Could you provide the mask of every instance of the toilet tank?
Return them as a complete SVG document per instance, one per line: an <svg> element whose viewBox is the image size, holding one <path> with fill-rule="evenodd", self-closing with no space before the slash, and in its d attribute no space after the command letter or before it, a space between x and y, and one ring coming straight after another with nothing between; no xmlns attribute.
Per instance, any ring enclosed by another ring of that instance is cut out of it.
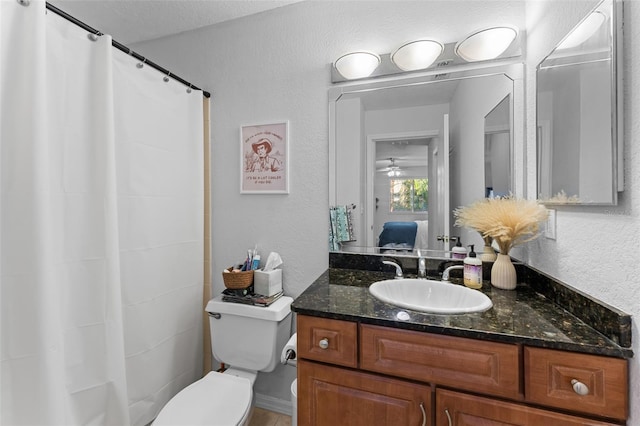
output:
<svg viewBox="0 0 640 426"><path fill-rule="evenodd" d="M222 296L218 296L207 303L206 310L209 314L209 318L212 352L216 360L234 367L248 370L269 372L273 370L280 361L280 353L290 336L292 316L290 306L293 300L291 297L283 296L267 307L255 306L222 301Z"/></svg>

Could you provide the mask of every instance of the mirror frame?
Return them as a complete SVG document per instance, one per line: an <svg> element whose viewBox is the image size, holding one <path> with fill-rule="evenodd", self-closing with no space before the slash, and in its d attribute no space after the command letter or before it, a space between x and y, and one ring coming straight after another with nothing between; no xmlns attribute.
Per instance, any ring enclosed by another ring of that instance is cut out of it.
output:
<svg viewBox="0 0 640 426"><path fill-rule="evenodd" d="M611 31L611 77L610 81L611 89L611 130L612 164L611 170L612 176L612 202L591 203L576 201L564 202L547 199L538 200L543 204L551 206L605 206L618 205L618 193L624 191L624 123L623 64L623 5L621 0L601 0L564 38L544 57L536 67L536 103L535 107L536 117L535 123L536 129L536 162L535 197L538 198L540 191L540 180L541 158L539 158L539 115L538 111L540 93L538 89L538 83L539 73L543 65L556 51L558 47L591 13L600 8L606 3L611 3L611 21L609 30Z"/></svg>
<svg viewBox="0 0 640 426"><path fill-rule="evenodd" d="M521 197L525 194L525 160L526 154L524 122L525 118L524 63L513 60L495 61L489 64L477 64L434 70L418 74L402 75L365 81L354 82L336 85L328 90L329 166L329 202L328 206L337 205L337 196L336 161L337 149L336 104L343 95L380 89L427 83L434 84L441 81L455 80L468 77L479 77L500 74L510 78L513 82L512 115L513 113L512 129L510 178L513 195ZM376 248L360 246L360 251L355 243L348 252L359 252L372 254ZM361 212L363 207L358 205L356 211ZM433 250L440 253L449 252L441 250Z"/></svg>

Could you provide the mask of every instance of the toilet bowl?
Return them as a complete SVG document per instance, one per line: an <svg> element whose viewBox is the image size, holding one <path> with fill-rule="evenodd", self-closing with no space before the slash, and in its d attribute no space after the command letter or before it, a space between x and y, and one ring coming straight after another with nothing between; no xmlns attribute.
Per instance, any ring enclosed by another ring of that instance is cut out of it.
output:
<svg viewBox="0 0 640 426"><path fill-rule="evenodd" d="M280 354L289 336L291 325L291 316L290 305L294 299L283 296L268 307L253 306L224 302L219 295L207 304L211 334L212 353L217 360L232 367L222 372L209 372L206 376L183 389L164 406L154 421L152 426L175 426L179 425L200 426L243 426L249 423L253 402L253 387L258 371L271 372L280 361Z"/></svg>
<svg viewBox="0 0 640 426"><path fill-rule="evenodd" d="M178 393L166 404L153 422L153 426L170 426L181 425L204 426L229 426L234 425L243 426L248 424L252 407L253 393L251 381L245 377L240 377L230 374L215 372L210 372L203 378L193 383Z"/></svg>

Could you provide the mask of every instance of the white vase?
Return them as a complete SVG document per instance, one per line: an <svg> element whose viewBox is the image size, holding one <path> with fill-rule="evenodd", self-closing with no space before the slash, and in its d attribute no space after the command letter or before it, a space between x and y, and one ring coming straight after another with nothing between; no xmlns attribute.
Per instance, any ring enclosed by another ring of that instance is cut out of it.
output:
<svg viewBox="0 0 640 426"><path fill-rule="evenodd" d="M511 290L515 289L517 284L517 277L515 268L511 261L511 258L506 254L497 254L497 259L491 269L491 284L495 287L500 289Z"/></svg>
<svg viewBox="0 0 640 426"><path fill-rule="evenodd" d="M479 257L484 262L494 262L496 259L496 254L493 248L489 245L485 245L482 252Z"/></svg>

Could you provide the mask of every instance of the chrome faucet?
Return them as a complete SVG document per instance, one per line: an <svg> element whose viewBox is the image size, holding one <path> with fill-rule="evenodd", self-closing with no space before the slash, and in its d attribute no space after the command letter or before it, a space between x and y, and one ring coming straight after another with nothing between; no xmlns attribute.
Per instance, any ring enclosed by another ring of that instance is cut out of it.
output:
<svg viewBox="0 0 640 426"><path fill-rule="evenodd" d="M391 261L387 261L383 260L382 263L388 265L394 266L396 268L396 272L395 279L403 279L403 273L402 269L399 264L396 263Z"/></svg>
<svg viewBox="0 0 640 426"><path fill-rule="evenodd" d="M418 278L422 279L426 279L427 274L426 273L426 261L425 257L423 257L420 250L418 248L417 252L418 256Z"/></svg>
<svg viewBox="0 0 640 426"><path fill-rule="evenodd" d="M462 265L455 265L448 267L443 271L442 276L442 281L445 282L450 282L449 279L450 271L453 270L460 270L464 268L464 266Z"/></svg>

